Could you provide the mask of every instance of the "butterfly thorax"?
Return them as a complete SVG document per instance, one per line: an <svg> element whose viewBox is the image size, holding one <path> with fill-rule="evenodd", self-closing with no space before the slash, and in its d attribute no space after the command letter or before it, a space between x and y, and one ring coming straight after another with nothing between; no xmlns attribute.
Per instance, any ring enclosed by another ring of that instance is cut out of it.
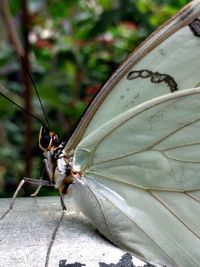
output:
<svg viewBox="0 0 200 267"><path fill-rule="evenodd" d="M48 129L47 127L42 126L40 130L39 137L39 145L42 150L43 150L43 154L45 158L44 161L46 169L46 171L48 175L50 180L56 189L58 189L61 194L66 194L68 189L69 185L73 183L75 178L74 177L75 175L72 168L71 162L73 154L74 153L67 154L64 150L64 148L66 144L66 142L62 142L56 134Z"/></svg>

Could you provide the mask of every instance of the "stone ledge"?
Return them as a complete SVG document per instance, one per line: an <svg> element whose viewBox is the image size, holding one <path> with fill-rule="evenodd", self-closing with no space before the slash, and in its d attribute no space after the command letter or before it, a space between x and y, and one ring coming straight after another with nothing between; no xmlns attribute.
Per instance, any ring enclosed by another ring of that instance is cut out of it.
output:
<svg viewBox="0 0 200 267"><path fill-rule="evenodd" d="M54 229L60 217L61 213L60 201L58 197L38 197L34 198L18 198L14 208L0 223L0 266L7 267L13 266L18 267L39 267L44 266L47 249ZM111 244L100 235L86 218L78 212L71 200L66 199L67 211L59 230L50 255L49 267L79 267L83 266L90 267L120 267L149 266L133 257ZM2 215L9 205L11 199L0 199L0 215Z"/></svg>

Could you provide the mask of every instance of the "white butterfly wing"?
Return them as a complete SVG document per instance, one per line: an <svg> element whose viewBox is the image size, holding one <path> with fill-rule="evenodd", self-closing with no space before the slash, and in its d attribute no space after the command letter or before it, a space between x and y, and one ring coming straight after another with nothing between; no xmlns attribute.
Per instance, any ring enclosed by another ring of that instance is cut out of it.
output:
<svg viewBox="0 0 200 267"><path fill-rule="evenodd" d="M197 18L200 16L200 0L190 3L173 18L155 32L137 49L125 60L119 68L104 85L99 92L81 120L71 138L66 146L66 151L74 149L80 140L114 117L137 105L155 97L179 90L197 87L200 81L199 75L200 63L199 57L200 53L200 19Z"/></svg>
<svg viewBox="0 0 200 267"><path fill-rule="evenodd" d="M192 91L180 91L189 88L198 87L200 80L199 75L200 63L199 59L200 45L200 0L195 0L188 5L167 23L147 39L136 51L131 54L105 84L97 95L81 120L65 148L66 154L75 148L73 165L75 169L83 174L82 183L77 181L72 187L81 209L93 222L100 231L116 245L129 251L141 259L157 266L178 267L193 267L200 266L200 219L200 166L199 124L200 96L199 89L189 89ZM163 97L156 97L170 93Z"/></svg>
<svg viewBox="0 0 200 267"><path fill-rule="evenodd" d="M76 198L80 197L79 204L84 213L91 219L100 231L118 246L131 252L141 259L157 266L172 266L191 267L200 266L200 165L200 88L181 91L160 97L146 102L119 115L94 131L80 142L75 151L73 165L74 169L83 173L83 184L77 183L74 187Z"/></svg>

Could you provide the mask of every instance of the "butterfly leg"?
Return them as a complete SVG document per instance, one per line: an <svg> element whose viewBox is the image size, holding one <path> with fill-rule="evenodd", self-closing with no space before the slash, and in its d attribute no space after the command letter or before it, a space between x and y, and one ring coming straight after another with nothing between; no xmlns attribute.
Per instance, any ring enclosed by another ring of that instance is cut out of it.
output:
<svg viewBox="0 0 200 267"><path fill-rule="evenodd" d="M48 267L50 256L51 250L53 246L53 244L55 240L57 233L61 224L65 213L66 207L65 203L64 202L64 195L62 194L60 194L60 198L62 209L62 211L61 216L57 224L56 225L56 226L52 235L50 243L47 251L45 263L45 267Z"/></svg>
<svg viewBox="0 0 200 267"><path fill-rule="evenodd" d="M48 163L51 162L51 156L49 152L47 155L48 158L46 159L44 159L44 167L42 169L40 177L41 177L40 180L43 180L44 170L45 169L50 180L52 181L53 179L53 169L51 164ZM36 189L34 193L30 195L32 196L30 197L35 197L39 192L42 186L43 185L39 185Z"/></svg>
<svg viewBox="0 0 200 267"><path fill-rule="evenodd" d="M64 202L64 195L62 194L60 194L60 198L61 204L63 210L66 210L66 206Z"/></svg>
<svg viewBox="0 0 200 267"><path fill-rule="evenodd" d="M36 189L30 196L33 197L37 196L37 195L42 187L42 185L38 185ZM40 174L40 179L38 180L43 180L44 172L44 165L43 167Z"/></svg>
<svg viewBox="0 0 200 267"><path fill-rule="evenodd" d="M42 186L43 185L39 185L38 187L37 185L36 191L35 189L34 193L33 193L29 196L33 197L37 196L37 195L39 192ZM43 179L42 177L41 180Z"/></svg>
<svg viewBox="0 0 200 267"><path fill-rule="evenodd" d="M44 163L47 174L50 180L53 181L54 175L53 165L51 160L51 156L49 152L47 155L47 159L44 159Z"/></svg>
<svg viewBox="0 0 200 267"><path fill-rule="evenodd" d="M31 179L31 178L24 177L23 181L22 179L18 186L11 200L9 208L8 208L0 218L1 221L11 210L12 210L16 199L19 192L23 186L25 182L36 185L41 186L53 186L53 184L51 182L44 180Z"/></svg>

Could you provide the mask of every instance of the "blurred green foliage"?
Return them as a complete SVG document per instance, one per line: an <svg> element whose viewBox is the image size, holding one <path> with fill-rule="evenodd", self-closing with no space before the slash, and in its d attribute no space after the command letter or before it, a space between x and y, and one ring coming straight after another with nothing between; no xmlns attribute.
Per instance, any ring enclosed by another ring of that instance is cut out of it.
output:
<svg viewBox="0 0 200 267"><path fill-rule="evenodd" d="M66 0L62 1L50 0L30 0L29 4L30 20L30 32L29 39L31 46L30 57L33 77L37 87L46 112L49 118L51 127L54 131L60 134L62 138L66 140L91 98L124 58L155 29L173 15L189 1L183 0L114 0ZM2 97L0 99L0 196L10 196L24 174L24 116L22 112ZM8 40L6 30L3 26L0 37L0 84L4 85L11 93L10 97L23 106L23 87L20 72L20 65L13 49ZM36 120L34 126L33 163L32 177L39 178L42 163L41 152L38 148L38 133L40 126ZM19 36L21 36L21 0L10 1L10 10L17 26ZM33 91L33 98L34 114L43 120L43 115L37 98ZM47 194L44 190L41 194Z"/></svg>

